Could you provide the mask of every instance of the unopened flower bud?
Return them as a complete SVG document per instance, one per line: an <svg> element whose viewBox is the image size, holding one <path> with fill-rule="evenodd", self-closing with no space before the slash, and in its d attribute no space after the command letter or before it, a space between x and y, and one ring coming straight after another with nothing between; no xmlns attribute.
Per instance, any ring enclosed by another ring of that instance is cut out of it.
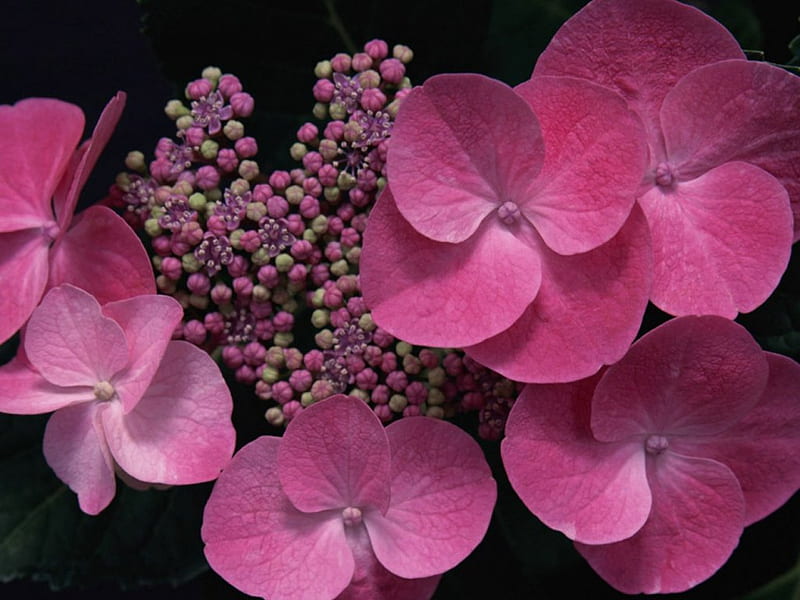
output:
<svg viewBox="0 0 800 600"><path fill-rule="evenodd" d="M175 99L169 101L166 105L164 110L167 117L173 120L176 120L181 117L190 114L190 110L179 100Z"/></svg>
<svg viewBox="0 0 800 600"><path fill-rule="evenodd" d="M244 134L244 127L242 123L238 121L232 119L227 122L223 128L223 133L225 137L232 141L240 139Z"/></svg>

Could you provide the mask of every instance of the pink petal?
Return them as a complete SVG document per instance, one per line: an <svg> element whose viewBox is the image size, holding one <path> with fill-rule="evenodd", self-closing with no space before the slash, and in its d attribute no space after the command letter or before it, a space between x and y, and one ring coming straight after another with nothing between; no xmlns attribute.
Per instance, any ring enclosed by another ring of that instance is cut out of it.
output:
<svg viewBox="0 0 800 600"><path fill-rule="evenodd" d="M0 152L0 232L5 232L40 226L53 221L51 199L83 132L84 116L78 107L59 100L43 98L29 98L11 106L0 106L0 130L4 133Z"/></svg>
<svg viewBox="0 0 800 600"><path fill-rule="evenodd" d="M759 168L743 162L732 162L713 169L695 180L677 183L674 188L665 191L657 185L640 198L640 202L651 229L654 259L653 303L669 314L714 314L734 318L738 312L749 312L765 301L776 287L788 263L793 235L792 215L786 191L775 178Z"/></svg>
<svg viewBox="0 0 800 600"><path fill-rule="evenodd" d="M129 362L125 370L117 374L113 383L123 407L123 412L128 413L138 402L148 387L161 362L165 351L175 328L182 319L183 311L179 303L169 296L150 294L106 304L101 309L104 315L114 320L124 331L128 346Z"/></svg>
<svg viewBox="0 0 800 600"><path fill-rule="evenodd" d="M597 440L610 442L624 440L645 432L681 436L713 435L725 430L748 413L758 401L766 385L769 371L763 351L743 327L729 320L714 316L690 317L671 319L648 333L635 343L623 359L608 369L598 385L593 399L591 426Z"/></svg>
<svg viewBox="0 0 800 600"><path fill-rule="evenodd" d="M103 414L103 425L111 454L122 469L135 478L145 482L171 484L191 484L215 479L234 453L235 432L231 423L232 402L230 392L217 366L207 353L187 342L173 341L167 347L159 368L142 398L131 412L125 414L121 403L114 403Z"/></svg>
<svg viewBox="0 0 800 600"><path fill-rule="evenodd" d="M593 544L604 544L628 538L641 528L650 513L651 497L645 467L645 453L642 444L634 440L623 443L608 444L595 441L589 426L591 396L599 377L595 376L575 383L551 385L526 385L510 412L506 426L506 436L501 445L503 463L512 486L529 510L547 525L562 532L571 539Z"/></svg>
<svg viewBox="0 0 800 600"><path fill-rule="evenodd" d="M634 208L628 221L617 236L599 248L580 255L562 256L542 247L542 281L539 293L520 319L504 332L476 345L466 348L467 354L476 360L513 380L540 383L573 381L594 374L603 364L610 364L620 359L633 341L640 326L650 289L651 265L650 242L644 217L638 208Z"/></svg>
<svg viewBox="0 0 800 600"><path fill-rule="evenodd" d="M96 300L87 292L69 285L63 285L48 292L31 317L26 330L25 349L29 361L49 382L62 386L93 386L100 381L107 381L128 364L128 351L124 333L117 323L103 316Z"/></svg>
<svg viewBox="0 0 800 600"><path fill-rule="evenodd" d="M653 505L651 516L640 531L629 539L608 545L588 545L576 543L576 547L603 579L617 589L627 594L646 593L675 593L689 589L708 578L725 563L737 544L743 528L744 500L736 478L728 468L712 460L685 457L666 452L655 459L659 464L654 468L648 468L653 496Z"/></svg>
<svg viewBox="0 0 800 600"><path fill-rule="evenodd" d="M314 512L336 508L356 507L362 510L373 508L385 513L389 504L390 476L390 455L389 442L381 422L363 401L349 396L336 395L310 406L294 418L287 427L278 455L278 474L283 490L295 507L304 512Z"/></svg>
<svg viewBox="0 0 800 600"><path fill-rule="evenodd" d="M373 510L366 514L364 520L375 554L383 565L394 574L408 578L429 577L451 569L469 555L486 534L496 498L496 485L479 445L466 433L453 424L422 417L411 417L394 422L385 429L391 446L392 463L391 504L385 516Z"/></svg>
<svg viewBox="0 0 800 600"><path fill-rule="evenodd" d="M0 343L4 342L14 335L25 323L40 300L46 285L48 274L48 241L38 229L28 229L20 231L0 234L0 282L13 282L13 293L7 292L0 295Z"/></svg>
<svg viewBox="0 0 800 600"><path fill-rule="evenodd" d="M91 387L76 387L68 388L56 386L48 382L38 373L30 368L24 360L16 357L8 363L0 367L0 412L15 414L37 414L51 412L68 405L95 400Z"/></svg>
<svg viewBox="0 0 800 600"><path fill-rule="evenodd" d="M393 129L387 167L399 210L418 232L431 239L443 242L461 242L470 237L484 219L508 200L521 206L528 200L530 183L540 170L544 154L538 123L530 107L505 84L481 75L467 74L446 74L432 77L406 97Z"/></svg>
<svg viewBox="0 0 800 600"><path fill-rule="evenodd" d="M775 176L788 191L794 211L795 242L800 234L800 125L797 115L800 111L800 78L783 69L767 63L733 60L712 64L695 70L685 76L666 97L660 113L668 155L682 177L694 177L728 161L739 160L755 164Z"/></svg>
<svg viewBox="0 0 800 600"><path fill-rule="evenodd" d="M536 295L540 282L539 254L531 244L532 231L514 233L495 223L486 223L467 241L457 244L435 242L419 234L397 211L392 191L386 187L369 216L360 265L360 281L364 296L376 322L383 328L413 344L457 347L478 342L507 328L520 316Z"/></svg>
<svg viewBox="0 0 800 600"><path fill-rule="evenodd" d="M94 402L90 402L62 408L53 414L48 421L44 436L43 447L45 458L57 476L77 494L81 510L92 515L98 514L110 503L115 494L116 486L113 463L104 439L99 421L106 407Z"/></svg>
<svg viewBox="0 0 800 600"><path fill-rule="evenodd" d="M352 580L348 586L335 600L428 600L433 594L441 578L441 575L415 579L404 579L388 571L378 560L373 552L369 537L365 528L361 527L347 527L346 531L349 545L352 550L355 561L355 568Z"/></svg>
<svg viewBox="0 0 800 600"><path fill-rule="evenodd" d="M120 118L125 105L126 94L120 91L109 101L100 116L89 141L83 145L79 151L79 160L75 163L67 174L64 181L69 183L67 188L63 184L56 195L54 205L59 225L62 229L66 229L74 212L79 196L87 180L99 157L109 140Z"/></svg>
<svg viewBox="0 0 800 600"><path fill-rule="evenodd" d="M545 162L537 181L535 199L525 206L524 212L550 248L560 254L573 254L590 250L608 241L618 232L630 214L648 159L646 140L641 121L627 107L622 96L584 80L560 77L535 77L514 89L530 104L540 123L546 149Z"/></svg>
<svg viewBox="0 0 800 600"><path fill-rule="evenodd" d="M786 357L767 353L770 370L769 382L761 398L761 402L740 421L728 429L708 439L693 440L675 439L675 451L717 460L732 469L742 487L746 503L745 526L757 521L773 512L791 497L800 487L800 403L798 399L800 387L800 365Z"/></svg>
<svg viewBox="0 0 800 600"><path fill-rule="evenodd" d="M671 0L596 0L589 3L562 26L537 60L534 75L566 75L587 79L613 89L624 96L633 110L643 118L653 149L660 147L659 111L664 97L683 76L699 66L722 60L745 58L735 39L723 26L697 9Z"/></svg>
<svg viewBox="0 0 800 600"><path fill-rule="evenodd" d="M74 220L70 229L54 246L51 253L51 268L49 286L53 287L63 283L70 283L88 291L102 304L143 294L152 294L156 292L153 273L147 253L139 239L127 223L107 207L93 206L79 214Z"/></svg>
<svg viewBox="0 0 800 600"><path fill-rule="evenodd" d="M245 593L277 600L305 600L309 598L333 598L348 586L354 571L353 555L348 545L339 511L309 514L298 511L281 489L277 476L279 437L261 437L242 448L227 466L217 481L205 508L201 536L206 545L205 554L211 567L227 581Z"/></svg>

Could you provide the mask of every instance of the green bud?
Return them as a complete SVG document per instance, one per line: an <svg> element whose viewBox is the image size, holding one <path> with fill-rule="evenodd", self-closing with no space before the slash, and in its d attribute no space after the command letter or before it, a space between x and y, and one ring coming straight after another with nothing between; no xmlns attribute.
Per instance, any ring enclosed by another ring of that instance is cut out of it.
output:
<svg viewBox="0 0 800 600"><path fill-rule="evenodd" d="M412 345L404 341L398 341L395 347L395 351L398 356L403 357L410 353L413 349Z"/></svg>
<svg viewBox="0 0 800 600"><path fill-rule="evenodd" d="M504 378L497 381L493 386L493 394L498 397L509 398L516 396L516 390L514 382L510 380Z"/></svg>
<svg viewBox="0 0 800 600"><path fill-rule="evenodd" d="M313 326L319 329L324 327L329 324L329 311L324 309L317 309L312 312L311 318L311 322Z"/></svg>
<svg viewBox="0 0 800 600"><path fill-rule="evenodd" d="M316 63L314 70L314 75L320 79L331 78L333 71L331 63L329 60L324 60Z"/></svg>
<svg viewBox="0 0 800 600"><path fill-rule="evenodd" d="M325 187L323 193L326 200L332 204L336 204L340 199L340 188L333 186L335 187Z"/></svg>
<svg viewBox="0 0 800 600"><path fill-rule="evenodd" d="M306 391L301 394L300 401L302 406L307 407L314 403L314 397L310 391Z"/></svg>
<svg viewBox="0 0 800 600"><path fill-rule="evenodd" d="M436 388L440 387L446 382L447 376L445 370L441 367L436 367L429 370L427 375L427 379L430 385Z"/></svg>
<svg viewBox="0 0 800 600"><path fill-rule="evenodd" d="M270 262L271 258L266 250L262 247L257 249L250 257L252 263L257 266L262 266L267 264Z"/></svg>
<svg viewBox="0 0 800 600"><path fill-rule="evenodd" d="M427 406L426 410L424 410L424 415L431 418L442 419L444 416L444 409L440 406Z"/></svg>
<svg viewBox="0 0 800 600"><path fill-rule="evenodd" d="M200 152L203 157L207 160L212 160L216 159L219 149L219 145L215 140L207 139L201 144L200 148Z"/></svg>
<svg viewBox="0 0 800 600"><path fill-rule="evenodd" d="M188 301L190 306L198 309L203 310L207 309L209 302L209 297L195 294L191 294Z"/></svg>
<svg viewBox="0 0 800 600"><path fill-rule="evenodd" d="M399 60L405 64L409 63L413 58L414 55L412 50L407 46L398 44L393 47L393 57Z"/></svg>
<svg viewBox="0 0 800 600"><path fill-rule="evenodd" d="M206 197L203 193L197 192L190 195L188 199L188 203L191 208L196 211L201 212L205 210L206 205L207 201Z"/></svg>
<svg viewBox="0 0 800 600"><path fill-rule="evenodd" d="M334 338L333 333L328 329L324 329L315 334L315 341L318 347L325 350L332 348L334 342Z"/></svg>
<svg viewBox="0 0 800 600"><path fill-rule="evenodd" d="M297 185L290 185L285 191L285 196L288 203L296 206L300 204L305 194L302 187Z"/></svg>
<svg viewBox="0 0 800 600"><path fill-rule="evenodd" d="M193 126L194 118L190 115L186 115L179 117L176 121L176 127L181 130L186 130Z"/></svg>
<svg viewBox="0 0 800 600"><path fill-rule="evenodd" d="M157 218L150 218L145 221L144 226L145 231L147 235L154 238L161 235L162 231Z"/></svg>
<svg viewBox="0 0 800 600"><path fill-rule="evenodd" d="M359 263L362 250L360 246L356 246L351 248L345 253L345 257L348 262L353 265L357 265Z"/></svg>
<svg viewBox="0 0 800 600"><path fill-rule="evenodd" d="M158 289L162 292L166 294L171 294L175 293L176 289L176 282L170 279L163 275L156 276L156 282Z"/></svg>
<svg viewBox="0 0 800 600"><path fill-rule="evenodd" d="M244 233L244 229L237 229L229 233L229 239L232 247L238 250L241 250L241 245L240 241L242 236Z"/></svg>
<svg viewBox="0 0 800 600"><path fill-rule="evenodd" d="M337 143L333 140L328 139L324 139L320 141L319 147L319 151L325 160L329 162L334 160L339 154L339 149Z"/></svg>
<svg viewBox="0 0 800 600"><path fill-rule="evenodd" d="M267 209L266 205L260 202L251 202L246 205L246 217L250 220L256 223L267 214Z"/></svg>
<svg viewBox="0 0 800 600"><path fill-rule="evenodd" d="M240 176L249 181L256 179L260 173L260 170L257 162L247 159L240 162L238 169L238 172Z"/></svg>
<svg viewBox="0 0 800 600"><path fill-rule="evenodd" d="M284 425L285 421L285 417L282 412L282 409L278 406L273 406L268 409L265 413L265 418L267 422L271 425L276 427L280 427Z"/></svg>
<svg viewBox="0 0 800 600"><path fill-rule="evenodd" d="M369 332L374 331L377 327L371 316L371 313L368 312L363 314L359 318L359 327L363 330Z"/></svg>
<svg viewBox="0 0 800 600"><path fill-rule="evenodd" d="M216 86L222 74L221 70L217 67L213 66L208 66L202 70L201 76L211 82Z"/></svg>
<svg viewBox="0 0 800 600"><path fill-rule="evenodd" d="M202 268L202 264L198 261L192 253L187 253L182 256L181 259L183 270L188 273L193 273L197 272Z"/></svg>
<svg viewBox="0 0 800 600"><path fill-rule="evenodd" d="M280 379L280 372L275 368L271 366L266 365L262 372L262 380L268 383L274 383Z"/></svg>
<svg viewBox="0 0 800 600"><path fill-rule="evenodd" d="M315 290L312 296L311 303L315 308L320 308L324 306L324 294L325 290L322 288Z"/></svg>
<svg viewBox="0 0 800 600"><path fill-rule="evenodd" d="M390 408L393 412L400 413L405 409L408 404L407 398L403 395L399 394L393 394L390 398L388 404Z"/></svg>
<svg viewBox="0 0 800 600"><path fill-rule="evenodd" d="M409 353L403 357L403 370L407 373L411 375L415 375L419 373L422 369L422 365L419 358Z"/></svg>
<svg viewBox="0 0 800 600"><path fill-rule="evenodd" d="M382 176L377 179L377 180L376 184L379 191L383 190L387 184L388 183L386 178Z"/></svg>
<svg viewBox="0 0 800 600"><path fill-rule="evenodd" d="M174 99L168 102L165 107L164 111L167 116L172 120L176 120L181 117L190 114L190 111L180 100Z"/></svg>
<svg viewBox="0 0 800 600"><path fill-rule="evenodd" d="M351 189L356 186L357 181L355 177L345 171L341 171L337 179L337 186L341 189L346 191Z"/></svg>
<svg viewBox="0 0 800 600"><path fill-rule="evenodd" d="M292 159L296 161L301 161L303 157L307 154L308 150L304 143L299 142L295 142L290 148L289 153Z"/></svg>
<svg viewBox="0 0 800 600"><path fill-rule="evenodd" d="M252 296L253 299L258 302L265 302L269 300L271 296L270 289L260 284L258 284L253 287Z"/></svg>
<svg viewBox="0 0 800 600"><path fill-rule="evenodd" d="M235 194L239 195L243 195L250 190L250 184L246 179L242 178L236 178L229 186L231 191Z"/></svg>
<svg viewBox="0 0 800 600"><path fill-rule="evenodd" d="M280 272L287 272L291 269L294 264L294 258L289 254L285 253L281 253L275 257L274 262L276 269Z"/></svg>
<svg viewBox="0 0 800 600"><path fill-rule="evenodd" d="M314 117L320 120L325 120L328 115L328 109L327 105L323 103L317 102L312 109L312 113Z"/></svg>
<svg viewBox="0 0 800 600"><path fill-rule="evenodd" d="M317 234L311 229L305 229L302 236L303 240L310 242L312 244L316 244L318 240Z"/></svg>
<svg viewBox="0 0 800 600"><path fill-rule="evenodd" d="M368 392L365 391L358 388L352 388L347 394L347 395L358 398L365 402L368 402L370 397Z"/></svg>
<svg viewBox="0 0 800 600"><path fill-rule="evenodd" d="M141 173L145 172L146 168L145 158L143 153L139 151L132 151L127 154L125 161L125 166L129 169Z"/></svg>
<svg viewBox="0 0 800 600"><path fill-rule="evenodd" d="M349 270L349 265L347 261L343 259L341 259L331 264L330 268L330 272L334 275L338 277L343 276L348 274Z"/></svg>
<svg viewBox="0 0 800 600"><path fill-rule="evenodd" d="M446 396L444 394L441 389L435 388L431 388L428 394L427 401L428 405L435 406L440 406L444 404L446 400Z"/></svg>
<svg viewBox="0 0 800 600"><path fill-rule="evenodd" d="M292 344L294 340L294 335L290 332L278 332L274 334L273 342L277 345L283 347L288 347Z"/></svg>
<svg viewBox="0 0 800 600"><path fill-rule="evenodd" d="M155 270L156 271L160 271L163 258L159 256L153 256L152 259L152 263Z"/></svg>
<svg viewBox="0 0 800 600"><path fill-rule="evenodd" d="M281 305L282 309L287 312L292 314L296 313L299 307L298 303L296 299L292 297Z"/></svg>
<svg viewBox="0 0 800 600"><path fill-rule="evenodd" d="M265 363L269 366L276 369L282 368L285 364L285 358L284 353L282 348L278 346L271 346L267 351L265 358Z"/></svg>
<svg viewBox="0 0 800 600"><path fill-rule="evenodd" d="M331 103L328 107L328 111L332 119L337 120L344 120L347 115L347 111L346 106L342 103Z"/></svg>
<svg viewBox="0 0 800 600"><path fill-rule="evenodd" d="M311 228L313 232L319 235L323 234L327 232L328 222L328 218L324 215L319 215L311 221Z"/></svg>
<svg viewBox="0 0 800 600"><path fill-rule="evenodd" d="M227 122L223 128L223 133L225 137L232 141L236 141L244 136L244 126L241 122L232 119Z"/></svg>

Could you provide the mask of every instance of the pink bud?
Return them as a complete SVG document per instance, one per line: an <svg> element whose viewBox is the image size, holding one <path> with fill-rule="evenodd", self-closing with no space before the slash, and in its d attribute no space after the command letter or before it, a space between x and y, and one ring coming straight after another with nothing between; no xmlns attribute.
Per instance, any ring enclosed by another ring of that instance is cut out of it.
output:
<svg viewBox="0 0 800 600"><path fill-rule="evenodd" d="M381 76L386 82L394 84L399 84L405 75L405 67L401 61L395 58L392 58L382 61L379 67Z"/></svg>
<svg viewBox="0 0 800 600"><path fill-rule="evenodd" d="M252 293L253 288L253 284L249 277L240 276L242 277L235 277L232 283L232 287L235 293L240 297L249 298Z"/></svg>
<svg viewBox="0 0 800 600"><path fill-rule="evenodd" d="M286 199L280 196L272 196L267 201L267 207L269 216L275 219L285 217L288 213L290 207Z"/></svg>
<svg viewBox="0 0 800 600"><path fill-rule="evenodd" d="M324 363L324 354L319 350L314 349L308 352L304 355L303 362L304 366L309 370L313 372L317 372L321 370Z"/></svg>
<svg viewBox="0 0 800 600"><path fill-rule="evenodd" d="M182 274L182 265L181 261L173 257L166 257L162 260L160 269L163 274L168 278L174 281L179 279Z"/></svg>
<svg viewBox="0 0 800 600"><path fill-rule="evenodd" d="M237 92L230 97L230 104L233 109L235 115L239 117L248 117L253 113L254 107L254 100L252 96L245 92Z"/></svg>
<svg viewBox="0 0 800 600"><path fill-rule="evenodd" d="M294 390L298 392L304 392L310 389L313 382L313 378L310 372L302 369L291 372L289 379L289 383Z"/></svg>
<svg viewBox="0 0 800 600"><path fill-rule="evenodd" d="M206 330L203 324L197 320L191 320L185 324L183 328L183 338L193 344L200 345L205 341L206 335Z"/></svg>
<svg viewBox="0 0 800 600"><path fill-rule="evenodd" d="M383 108L386 102L386 96L379 88L370 88L365 90L362 94L360 101L361 106L366 110L376 112Z"/></svg>
<svg viewBox="0 0 800 600"><path fill-rule="evenodd" d="M230 345L223 347L222 354L222 359L224 364L229 368L236 369L244 363L244 359L241 351L237 346Z"/></svg>
<svg viewBox="0 0 800 600"><path fill-rule="evenodd" d="M212 92L212 86L211 82L203 78L192 81L186 86L186 96L193 100L198 100L202 97L206 97Z"/></svg>
<svg viewBox="0 0 800 600"><path fill-rule="evenodd" d="M239 242L243 250L250 253L256 252L261 245L261 239L257 231L249 230L244 233L240 238Z"/></svg>
<svg viewBox="0 0 800 600"><path fill-rule="evenodd" d="M247 364L255 367L262 363L266 354L266 348L261 344L257 342L249 342L242 350L243 357Z"/></svg>
<svg viewBox="0 0 800 600"><path fill-rule="evenodd" d="M342 140L344 135L345 123L340 120L336 120L328 123L325 128L324 133L325 138L338 142Z"/></svg>
<svg viewBox="0 0 800 600"><path fill-rule="evenodd" d="M316 125L307 121L297 130L297 139L301 142L306 143L310 143L317 139L319 131ZM330 81L326 80L319 80L324 81L332 85Z"/></svg>
<svg viewBox="0 0 800 600"><path fill-rule="evenodd" d="M210 279L203 273L192 273L187 280L187 288L193 293L202 296L204 296L208 294L210 290Z"/></svg>
<svg viewBox="0 0 800 600"><path fill-rule="evenodd" d="M340 53L334 56L331 60L331 66L334 71L341 72L345 72L350 70L351 64L351 58L348 54Z"/></svg>
<svg viewBox="0 0 800 600"><path fill-rule="evenodd" d="M220 149L217 155L217 163L223 172L229 173L234 171L238 167L239 161L235 151L229 148Z"/></svg>
<svg viewBox="0 0 800 600"><path fill-rule="evenodd" d="M214 167L210 165L206 165L199 168L196 175L196 184L200 189L207 190L215 188L219 185L220 177L218 170Z"/></svg>
<svg viewBox="0 0 800 600"><path fill-rule="evenodd" d="M204 321L204 325L207 331L213 335L220 335L224 330L224 323L225 325L224 317L220 312L216 312L205 314Z"/></svg>
<svg viewBox="0 0 800 600"><path fill-rule="evenodd" d="M205 132L202 128L196 127L191 127L184 131L184 138L187 144L193 146L200 146L205 138Z"/></svg>
<svg viewBox="0 0 800 600"><path fill-rule="evenodd" d="M258 146L256 140L252 137L247 136L236 140L234 147L237 154L242 158L249 158L255 156L258 152Z"/></svg>
<svg viewBox="0 0 800 600"><path fill-rule="evenodd" d="M317 151L313 151L305 154L302 160L303 165L306 170L313 174L317 173L324 164L324 160L322 156Z"/></svg>
<svg viewBox="0 0 800 600"><path fill-rule="evenodd" d="M213 302L218 305L221 305L229 303L232 297L232 290L223 283L217 283L212 289L210 294Z"/></svg>
<svg viewBox="0 0 800 600"><path fill-rule="evenodd" d="M286 171L274 171L269 178L269 183L273 190L282 190L291 185L291 178L290 174Z"/></svg>
<svg viewBox="0 0 800 600"><path fill-rule="evenodd" d="M378 39L374 39L367 42L364 46L365 53L375 60L380 60L384 58L388 55L388 45L384 40Z"/></svg>
<svg viewBox="0 0 800 600"><path fill-rule="evenodd" d="M218 85L218 89L222 94L225 99L230 99L233 95L242 91L242 86L240 80L235 75L229 74L225 74L220 77Z"/></svg>
<svg viewBox="0 0 800 600"><path fill-rule="evenodd" d="M273 196L273 192L271 187L267 184L257 184L253 190L253 200L257 202L266 203L269 198Z"/></svg>
<svg viewBox="0 0 800 600"><path fill-rule="evenodd" d="M260 267L257 273L257 280L263 285L269 288L275 288L280 281L279 273L274 265L265 265Z"/></svg>
<svg viewBox="0 0 800 600"><path fill-rule="evenodd" d="M245 257L237 255L233 259L231 263L227 266L227 270L231 277L237 278L246 275L249 268L249 262Z"/></svg>
<svg viewBox="0 0 800 600"><path fill-rule="evenodd" d="M352 61L351 65L354 70L360 72L364 71L368 69L372 66L373 60L368 54L364 53L357 53L352 57Z"/></svg>

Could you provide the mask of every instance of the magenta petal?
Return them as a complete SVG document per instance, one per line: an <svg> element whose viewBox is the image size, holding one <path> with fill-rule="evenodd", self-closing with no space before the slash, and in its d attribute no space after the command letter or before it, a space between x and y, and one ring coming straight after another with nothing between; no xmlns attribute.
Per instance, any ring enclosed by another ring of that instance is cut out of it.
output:
<svg viewBox="0 0 800 600"><path fill-rule="evenodd" d="M53 221L51 199L83 132L84 116L77 106L56 99L32 98L23 100L12 106L0 106L0 129L3 133L3 142L0 146L0 222L0 233L39 226Z"/></svg>
<svg viewBox="0 0 800 600"><path fill-rule="evenodd" d="M100 306L94 298L86 292L69 285L63 285L48 292L29 320L25 340L25 349L28 360L51 383L63 386L94 386L97 382L106 381L128 364L128 350L124 333L117 323L101 314Z"/></svg>
<svg viewBox="0 0 800 600"><path fill-rule="evenodd" d="M65 181L69 181L69 187L65 189L61 188L54 201L54 206L59 226L63 228L67 228L77 203L79 195L85 184L100 155L108 142L120 118L125 105L126 94L120 91L109 101L100 116L89 141L84 144L79 151L79 161L73 166L74 170L66 174Z"/></svg>
<svg viewBox="0 0 800 600"><path fill-rule="evenodd" d="M387 165L388 173L400 212L418 232L431 239L443 242L461 242L471 236L487 216L507 200L522 206L527 199L529 186L541 168L544 152L537 120L527 103L505 84L481 75L467 74L447 74L432 77L405 98L393 129Z"/></svg>
<svg viewBox="0 0 800 600"><path fill-rule="evenodd" d="M142 398L131 412L124 414L122 404L115 404L103 413L103 424L111 454L123 470L140 481L169 484L191 484L215 479L234 453L235 432L231 423L232 402L229 390L216 364L205 352L187 342L173 341L168 345L159 368Z"/></svg>
<svg viewBox="0 0 800 600"><path fill-rule="evenodd" d="M653 505L651 516L639 532L629 539L608 545L588 545L576 543L576 547L603 579L623 593L674 593L686 590L705 580L724 564L736 546L743 529L744 501L740 487L734 475L726 466L711 460L683 457L668 452L655 459L659 465L648 469L653 496Z"/></svg>
<svg viewBox="0 0 800 600"><path fill-rule="evenodd" d="M479 362L514 380L541 383L573 381L594 374L602 365L614 363L623 356L638 332L650 292L651 251L647 226L640 210L634 206L631 216L617 236L599 248L580 255L562 256L542 248L542 281L539 293L520 319L504 332L476 345L466 348L467 354Z"/></svg>
<svg viewBox="0 0 800 600"><path fill-rule="evenodd" d="M348 545L339 511L309 514L298 511L281 489L277 474L279 438L264 436L248 444L237 453L219 477L205 507L201 535L205 545L205 555L211 567L228 582L245 593L275 600L305 600L311 598L333 598L347 587L353 574L354 564L353 555Z"/></svg>
<svg viewBox="0 0 800 600"><path fill-rule="evenodd" d="M385 431L378 418L363 401L349 396L336 395L310 406L295 417L287 427L278 454L278 476L284 491L295 507L304 512L314 512L336 508L356 507L362 510L373 508L385 513L389 504L390 478L390 450Z"/></svg>
<svg viewBox="0 0 800 600"><path fill-rule="evenodd" d="M54 245L51 254L50 288L67 282L86 290L96 297L101 304L143 294L152 294L156 292L153 273L147 253L139 239L127 223L107 207L93 206L79 214L66 234Z"/></svg>
<svg viewBox="0 0 800 600"><path fill-rule="evenodd" d="M649 332L634 344L622 360L608 369L599 383L594 395L591 426L596 439L609 442L623 440L643 432L689 436L718 434L742 418L758 401L767 383L769 368L763 351L743 327L724 318L713 316L694 317L690 316L670 320Z"/></svg>
<svg viewBox="0 0 800 600"><path fill-rule="evenodd" d="M37 414L51 412L68 405L88 401L95 399L92 389L88 387L77 387L67 388L53 385L46 380L38 373L31 369L24 360L16 357L8 363L0 367L0 412L15 414Z"/></svg>
<svg viewBox="0 0 800 600"><path fill-rule="evenodd" d="M121 402L125 413L129 412L138 402L149 385L161 362L174 330L183 317L183 311L179 303L169 296L150 294L106 304L101 309L104 315L114 320L124 330L128 346L129 358L127 368L115 377L114 386Z"/></svg>
<svg viewBox="0 0 800 600"><path fill-rule="evenodd" d="M113 462L108 451L99 421L106 407L93 402L61 408L50 417L44 434L43 449L47 462L59 478L77 494L81 510L92 515L98 514L110 503L115 494L116 486Z"/></svg>
<svg viewBox="0 0 800 600"><path fill-rule="evenodd" d="M509 327L522 313L538 292L541 277L538 253L527 240L494 223L486 223L468 240L459 244L435 242L423 236L407 223L397 210L391 190L386 187L370 214L360 264L360 281L364 296L376 322L383 328L404 340L414 344L456 347L476 343Z"/></svg>
<svg viewBox="0 0 800 600"><path fill-rule="evenodd" d="M28 229L23 231L0 233L0 282L13 282L13 294L10 290L0 295L0 343L4 342L23 326L39 302L45 289L48 276L48 241L38 229Z"/></svg>
<svg viewBox="0 0 800 600"><path fill-rule="evenodd" d="M713 459L724 464L733 470L742 488L746 503L745 526L758 521L777 509L800 488L800 403L798 397L800 386L800 365L786 357L767 353L770 370L769 381L759 404L740 421L727 430L707 439L700 439L688 444L679 438L674 439L676 451Z"/></svg>
<svg viewBox="0 0 800 600"><path fill-rule="evenodd" d="M411 579L404 579L388 571L378 560L374 553L365 526L347 527L346 531L349 544L355 560L355 568L351 582L348 586L335 600L428 600L433 594L442 575L435 575L430 577Z"/></svg>
<svg viewBox="0 0 800 600"><path fill-rule="evenodd" d="M682 177L693 177L733 159L755 164L776 177L789 193L794 211L795 237L800 236L800 123L797 116L800 111L800 78L779 67L767 63L734 60L720 62L696 69L684 77L665 98L661 113L661 118L668 156Z"/></svg>
<svg viewBox="0 0 800 600"><path fill-rule="evenodd" d="M384 516L376 511L366 513L364 519L374 551L380 562L392 573L407 578L429 577L451 569L470 554L486 534L496 498L496 485L479 445L468 434L450 423L419 417L411 417L394 422L385 429L391 446L392 463L391 504Z"/></svg>
<svg viewBox="0 0 800 600"><path fill-rule="evenodd" d="M631 107L643 118L652 142L659 142L659 112L663 99L680 78L697 67L720 60L745 58L735 39L723 26L696 8L670 0L596 0L589 3L562 26L537 60L534 75L567 75L590 80L613 89L623 95Z"/></svg>
<svg viewBox="0 0 800 600"><path fill-rule="evenodd" d="M526 385L510 412L506 426L506 435L501 447L504 466L512 486L529 510L550 527L561 531L571 539L587 543L603 544L628 538L641 528L650 513L651 497L645 466L645 452L640 440L611 444L598 442L593 438L589 424L591 398L598 376L573 383L554 385Z"/></svg>
<svg viewBox="0 0 800 600"><path fill-rule="evenodd" d="M742 162L732 162L713 169L695 180L681 182L665 193L658 187L653 188L639 199L650 226L654 257L653 304L673 315L696 314L716 314L733 319L738 312L749 312L765 301L776 287L788 263L793 235L792 215L786 191L776 179L758 167Z"/></svg>
<svg viewBox="0 0 800 600"><path fill-rule="evenodd" d="M584 80L564 77L536 77L514 88L532 107L540 123L546 151L544 165L536 183L535 199L527 204L523 211L550 248L560 254L573 254L588 251L608 241L618 232L630 214L648 159L645 134L640 119L628 109L622 96Z"/></svg>

